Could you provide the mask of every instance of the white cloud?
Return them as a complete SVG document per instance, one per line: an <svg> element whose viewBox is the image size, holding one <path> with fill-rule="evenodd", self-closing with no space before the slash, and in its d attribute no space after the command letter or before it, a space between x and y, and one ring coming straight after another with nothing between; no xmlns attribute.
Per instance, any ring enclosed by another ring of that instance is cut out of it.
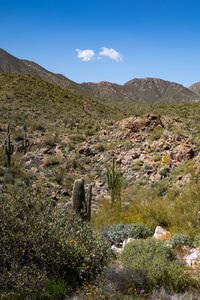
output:
<svg viewBox="0 0 200 300"><path fill-rule="evenodd" d="M122 55L114 49L112 48L107 48L103 47L99 53L100 56L107 57L118 62L122 61Z"/></svg>
<svg viewBox="0 0 200 300"><path fill-rule="evenodd" d="M91 61L95 56L95 51L91 49L79 50L81 49L76 49L77 54L77 58L78 58L82 61L87 62Z"/></svg>

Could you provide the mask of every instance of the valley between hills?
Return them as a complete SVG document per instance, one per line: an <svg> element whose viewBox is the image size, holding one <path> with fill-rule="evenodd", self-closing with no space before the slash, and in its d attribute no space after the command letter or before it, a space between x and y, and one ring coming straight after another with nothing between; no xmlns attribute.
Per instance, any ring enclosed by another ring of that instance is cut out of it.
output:
<svg viewBox="0 0 200 300"><path fill-rule="evenodd" d="M200 215L199 175L200 171L200 83L196 83L189 88L176 83L154 78L134 79L122 85L107 82L79 84L59 74L55 74L32 62L17 58L1 49L0 54L0 139L2 146L0 150L0 197L7 201L11 198L11 210L10 217L4 221L3 210L0 209L6 230L12 216L18 216L17 211L21 206L26 212L35 204L32 198L28 204L23 202L24 197L29 197L35 193L46 199L64 214L69 233L73 225L77 233L82 221L74 219L70 215L73 205L73 183L83 178L86 192L92 184L90 223L99 232L115 247L114 255L120 255L117 251L126 239L152 236L157 225L170 233L170 239L182 264L185 264L184 257L189 256L193 248L198 254L189 272L193 274L189 279L182 278L176 281L170 272L175 273L175 277L184 275L178 269L166 270L166 279L151 274L141 282L135 279L134 289L123 277L130 278L128 268L121 270L121 262L116 258L112 265L113 271L120 279L110 279L108 269L105 277L108 283L97 288L92 280L94 275L87 264L87 259L80 267L78 255L87 257L95 272L99 272L97 257L101 255L102 265L110 259L105 245L101 248L88 228L86 233L77 236L81 241L79 249L73 231L67 241L70 246L67 250L74 255L72 260L64 262L72 265L70 271L79 284L73 284L67 276L68 287L61 281L64 297L56 299L72 299L65 296L78 288L79 299L93 299L94 295L100 299L137 299L124 294L126 289L130 288L130 295L137 295L139 299L158 299L149 297L158 281L159 287L164 286L166 292L171 291L175 293L194 293L192 298L183 299L198 299L200 254ZM28 248L32 241L26 240L24 253L18 253L19 257L25 256L34 267L31 271L23 269L22 276L41 276L41 282L54 275L48 268L41 274L35 265ZM37 213L32 212L38 223L34 224L32 216L29 220L47 236L47 242L58 232L58 218L50 236L42 231L46 221L41 221L41 229L39 215L43 208L39 201ZM13 281L15 288L4 288L3 292L10 299L23 291L23 286ZM127 267L132 252L128 247L124 252L122 262ZM138 237L126 224L143 224L144 228L138 230ZM26 288L25 294L38 288L38 282L33 282L31 288L23 277ZM27 215L23 215L17 226L32 234L29 227L23 227ZM89 298L79 288L85 284L81 274L87 279ZM88 234L90 241L94 238L94 243L85 248L84 234ZM110 184L108 174L116 176L117 188L114 181ZM8 137L12 146L8 163ZM50 253L55 268L62 262L54 261L54 254ZM19 265L13 267L13 275L18 273ZM126 286L117 290L118 280ZM19 248L17 242L11 237L13 247ZM113 285L113 291L106 293L106 287ZM158 244L160 253L164 254L163 246ZM173 255L170 251L164 259L166 266L168 256ZM3 235L1 243L5 243L7 237ZM9 207L4 204L5 210L9 215ZM143 285L148 288L140 295ZM47 212L45 216L50 215L53 220L54 214ZM35 231L34 252L37 245ZM137 246L146 249L146 244ZM14 199L21 205L16 207ZM61 266L58 273L63 275ZM17 194L22 190L23 197ZM90 250L94 257L88 256ZM112 294L112 298L108 298L108 294ZM8 264L9 258L3 263ZM49 225L52 220L46 220ZM139 267L134 265L134 270Z"/></svg>

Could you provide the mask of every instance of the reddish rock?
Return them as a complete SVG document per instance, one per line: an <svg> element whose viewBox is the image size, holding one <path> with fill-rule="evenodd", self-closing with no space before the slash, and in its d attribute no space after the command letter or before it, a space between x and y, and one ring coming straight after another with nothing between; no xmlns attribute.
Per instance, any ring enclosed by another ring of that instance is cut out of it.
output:
<svg viewBox="0 0 200 300"><path fill-rule="evenodd" d="M193 158L195 154L194 150L192 148L185 144L181 144L179 145L174 148L172 153L171 154L172 159L176 161L177 162L187 161L188 160Z"/></svg>

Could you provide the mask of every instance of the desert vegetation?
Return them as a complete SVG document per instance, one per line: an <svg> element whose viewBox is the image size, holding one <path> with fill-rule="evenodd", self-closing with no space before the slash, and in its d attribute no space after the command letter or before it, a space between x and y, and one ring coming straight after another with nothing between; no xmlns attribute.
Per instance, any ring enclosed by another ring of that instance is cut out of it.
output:
<svg viewBox="0 0 200 300"><path fill-rule="evenodd" d="M186 258L200 247L200 185L199 181L200 145L200 103L175 103L161 104L128 102L99 101L60 88L30 75L20 76L1 74L0 101L0 137L1 141L0 158L0 299L71 299L74 295L80 299L171 299L175 295L192 295L193 299L198 299L200 280L199 258L196 259L195 266L189 264ZM159 240L153 235L158 225L171 234L167 240Z"/></svg>

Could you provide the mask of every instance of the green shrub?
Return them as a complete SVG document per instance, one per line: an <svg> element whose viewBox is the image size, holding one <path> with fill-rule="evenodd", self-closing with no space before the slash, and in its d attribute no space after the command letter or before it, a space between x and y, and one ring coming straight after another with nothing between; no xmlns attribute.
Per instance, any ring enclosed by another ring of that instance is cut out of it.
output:
<svg viewBox="0 0 200 300"><path fill-rule="evenodd" d="M189 276L185 271L184 267L180 265L176 259L176 256L174 252L171 248L166 246L163 242L152 239L147 239L145 240L136 240L126 245L125 249L122 255L122 261L125 267L127 267L139 275L140 280L136 282L133 282L138 289L143 288L148 292L152 290L156 287L163 287L172 291L182 291L194 282L192 280Z"/></svg>
<svg viewBox="0 0 200 300"><path fill-rule="evenodd" d="M194 241L189 235L183 234L177 234L173 235L173 236L170 241L170 244L172 247L183 246L193 247L194 243Z"/></svg>
<svg viewBox="0 0 200 300"><path fill-rule="evenodd" d="M137 223L139 224L130 224L130 235L131 235L130 237L137 239L141 238L145 238L149 237L153 235L153 231L149 229L146 225L142 223Z"/></svg>
<svg viewBox="0 0 200 300"><path fill-rule="evenodd" d="M137 223L139 224L115 224L111 226L108 230L106 234L107 240L111 243L116 245L120 245L125 239L129 238L133 238L137 239L142 238L146 238L152 236L153 232L148 228L147 228L145 224L141 224Z"/></svg>
<svg viewBox="0 0 200 300"><path fill-rule="evenodd" d="M49 281L58 278L65 281L66 285L72 289L77 286L94 279L96 275L100 273L104 266L110 259L110 250L107 244L101 239L99 235L92 230L89 224L84 223L71 211L53 206L51 200L47 197L42 189L21 188L6 196L0 199L0 279L0 293L17 295L23 293L27 295L34 294L37 292L43 293L47 290Z"/></svg>
<svg viewBox="0 0 200 300"><path fill-rule="evenodd" d="M109 228L107 232L105 232L105 235L108 241L112 244L118 245L119 246L123 241L129 237L130 229L129 231L128 225L124 224L114 224Z"/></svg>
<svg viewBox="0 0 200 300"><path fill-rule="evenodd" d="M57 132L48 132L45 136L43 142L45 146L49 146L52 147L56 145L57 142L58 144L59 140L59 136Z"/></svg>
<svg viewBox="0 0 200 300"><path fill-rule="evenodd" d="M199 234L195 236L194 241L194 245L195 247L199 247L200 245L200 234Z"/></svg>

